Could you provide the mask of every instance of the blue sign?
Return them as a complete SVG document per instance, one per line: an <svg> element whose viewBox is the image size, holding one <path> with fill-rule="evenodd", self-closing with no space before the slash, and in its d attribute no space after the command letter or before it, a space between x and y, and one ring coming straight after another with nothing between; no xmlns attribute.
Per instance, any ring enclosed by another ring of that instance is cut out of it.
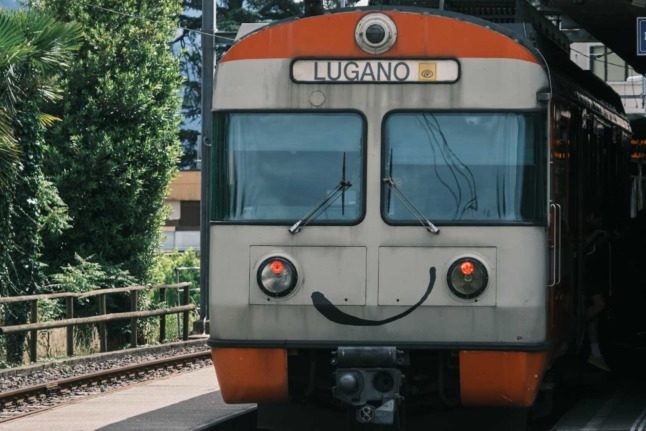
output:
<svg viewBox="0 0 646 431"><path fill-rule="evenodd" d="M637 20L637 56L646 56L646 17L638 17Z"/></svg>

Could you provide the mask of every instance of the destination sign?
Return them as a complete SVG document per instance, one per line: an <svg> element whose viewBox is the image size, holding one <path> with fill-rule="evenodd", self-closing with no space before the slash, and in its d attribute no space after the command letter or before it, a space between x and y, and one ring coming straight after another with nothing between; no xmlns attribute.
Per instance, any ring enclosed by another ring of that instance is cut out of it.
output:
<svg viewBox="0 0 646 431"><path fill-rule="evenodd" d="M646 56L646 17L637 17L637 56Z"/></svg>
<svg viewBox="0 0 646 431"><path fill-rule="evenodd" d="M381 59L377 60L339 59L331 59L311 60L294 60L291 70L292 78L295 82L312 83L435 83L457 82L459 76L459 66L456 60L447 59L437 60Z"/></svg>

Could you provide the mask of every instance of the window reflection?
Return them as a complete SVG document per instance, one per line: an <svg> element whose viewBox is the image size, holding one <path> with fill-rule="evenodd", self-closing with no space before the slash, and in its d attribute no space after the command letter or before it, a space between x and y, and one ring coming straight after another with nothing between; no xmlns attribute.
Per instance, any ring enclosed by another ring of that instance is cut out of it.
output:
<svg viewBox="0 0 646 431"><path fill-rule="evenodd" d="M227 198L224 220L292 222L301 218L338 185L343 176L352 183L351 187L346 191L310 223L353 223L361 218L363 207L363 121L360 115L353 113L234 113L229 115L225 140Z"/></svg>
<svg viewBox="0 0 646 431"><path fill-rule="evenodd" d="M385 124L384 172L386 176L391 177L402 191L422 213L432 221L505 223L514 222L538 222L544 219L545 207L545 172L544 115L520 113L397 113L387 117ZM388 188L383 188L382 204L385 218L392 223L416 221L398 199L393 199Z"/></svg>

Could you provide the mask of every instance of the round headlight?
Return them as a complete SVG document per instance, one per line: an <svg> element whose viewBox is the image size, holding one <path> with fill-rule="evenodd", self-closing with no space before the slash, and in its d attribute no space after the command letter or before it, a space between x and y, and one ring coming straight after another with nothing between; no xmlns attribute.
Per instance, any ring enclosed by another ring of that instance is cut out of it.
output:
<svg viewBox="0 0 646 431"><path fill-rule="evenodd" d="M397 28L395 22L387 15L380 13L371 13L362 17L357 24L355 31L355 41L362 50L371 54L381 54L391 49L395 43L397 38Z"/></svg>
<svg viewBox="0 0 646 431"><path fill-rule="evenodd" d="M386 30L383 25L377 24L372 24L365 30L365 37L368 42L374 45L379 45L383 42L386 37Z"/></svg>
<svg viewBox="0 0 646 431"><path fill-rule="evenodd" d="M454 262L450 267L447 276L447 282L450 289L455 295L461 298L466 299L477 297L486 289L488 281L488 274L484 265L475 258L468 257L466 258L461 258Z"/></svg>
<svg viewBox="0 0 646 431"><path fill-rule="evenodd" d="M260 288L265 294L274 297L282 297L288 295L295 287L298 280L298 275L295 266L287 259L280 257L270 257L262 262L258 268L257 277L257 281Z"/></svg>

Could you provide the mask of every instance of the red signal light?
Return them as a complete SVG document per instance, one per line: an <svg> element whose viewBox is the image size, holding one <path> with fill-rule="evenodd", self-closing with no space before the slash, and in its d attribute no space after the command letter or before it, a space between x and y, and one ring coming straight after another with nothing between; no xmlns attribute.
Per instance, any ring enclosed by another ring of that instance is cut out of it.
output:
<svg viewBox="0 0 646 431"><path fill-rule="evenodd" d="M284 270L284 263L278 260L274 260L270 265L270 267L271 271L275 274L281 274Z"/></svg>
<svg viewBox="0 0 646 431"><path fill-rule="evenodd" d="M447 275L447 284L452 293L461 298L466 299L471 299L481 295L486 288L488 283L488 274L484 265L477 258L469 257L464 257L455 261L449 268Z"/></svg>
<svg viewBox="0 0 646 431"><path fill-rule="evenodd" d="M460 270L463 275L468 276L472 275L475 271L475 267L473 263L469 261L464 261L464 262L460 264Z"/></svg>

